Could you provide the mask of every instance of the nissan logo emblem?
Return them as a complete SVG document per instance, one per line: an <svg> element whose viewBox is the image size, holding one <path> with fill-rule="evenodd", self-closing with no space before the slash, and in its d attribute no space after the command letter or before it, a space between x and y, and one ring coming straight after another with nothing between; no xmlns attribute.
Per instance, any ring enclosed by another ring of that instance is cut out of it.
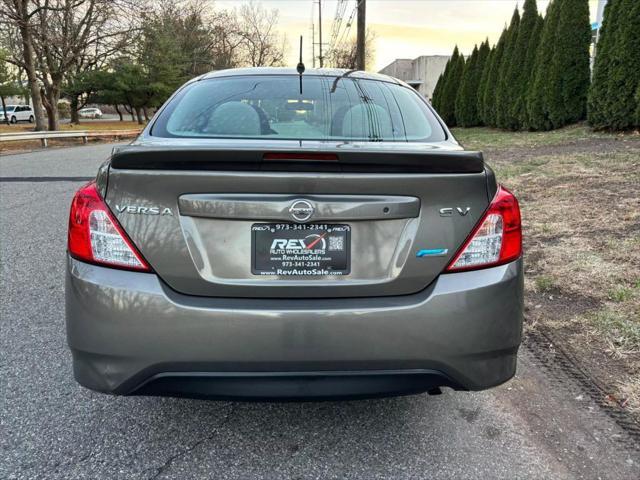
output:
<svg viewBox="0 0 640 480"><path fill-rule="evenodd" d="M315 210L312 204L305 200L295 200L289 208L289 212L294 220L298 222L304 222L310 219L313 214Z"/></svg>

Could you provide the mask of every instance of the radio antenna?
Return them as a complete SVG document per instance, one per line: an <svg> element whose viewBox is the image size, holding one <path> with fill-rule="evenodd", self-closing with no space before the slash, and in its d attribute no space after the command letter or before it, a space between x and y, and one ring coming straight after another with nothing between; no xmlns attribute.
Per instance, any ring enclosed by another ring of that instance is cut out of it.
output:
<svg viewBox="0 0 640 480"><path fill-rule="evenodd" d="M303 37L301 34L300 39L300 45L299 62L297 66L297 71L299 74L300 95L302 95L303 91L302 82L302 74L303 74L305 70L305 66L303 63L303 58L302 60L303 52Z"/></svg>

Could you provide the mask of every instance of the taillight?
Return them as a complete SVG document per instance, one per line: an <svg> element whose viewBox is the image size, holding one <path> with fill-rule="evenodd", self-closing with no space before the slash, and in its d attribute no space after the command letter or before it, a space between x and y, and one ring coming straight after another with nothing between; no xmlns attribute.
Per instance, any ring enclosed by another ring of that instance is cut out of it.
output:
<svg viewBox="0 0 640 480"><path fill-rule="evenodd" d="M69 221L68 240L68 252L75 258L87 262L132 270L150 272L150 267L128 237L101 197L94 182L90 182L77 191L72 202Z"/></svg>
<svg viewBox="0 0 640 480"><path fill-rule="evenodd" d="M499 186L496 195L481 219L445 271L450 272L468 270L500 265L510 262L520 257L522 253L522 244L521 221L519 206L516 197L504 187Z"/></svg>

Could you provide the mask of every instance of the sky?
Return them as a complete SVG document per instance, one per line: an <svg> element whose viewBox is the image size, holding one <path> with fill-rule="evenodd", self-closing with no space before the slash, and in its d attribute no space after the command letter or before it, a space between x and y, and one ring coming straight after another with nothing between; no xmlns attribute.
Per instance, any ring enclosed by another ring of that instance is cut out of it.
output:
<svg viewBox="0 0 640 480"><path fill-rule="evenodd" d="M367 25L375 34L375 62L367 69L377 71L398 58L413 58L423 55L450 55L456 43L463 54L470 54L475 44L480 44L487 36L492 43L496 43L504 26L509 22L516 4L522 7L524 0L367 0ZM311 19L313 10L317 33L317 1L311 0L261 0L260 4L269 9L278 8L280 16L279 29L287 34L288 41L287 64L295 66L298 56L297 43L300 35L304 36L305 51L304 60L308 67L311 63ZM337 0L323 0L323 42L329 41ZM237 6L246 0L216 0L214 5L225 8ZM589 0L592 22L595 21L597 0ZM538 10L545 11L549 0L538 0ZM355 5L356 0L348 0L347 17ZM355 35L356 25L355 19L350 32Z"/></svg>

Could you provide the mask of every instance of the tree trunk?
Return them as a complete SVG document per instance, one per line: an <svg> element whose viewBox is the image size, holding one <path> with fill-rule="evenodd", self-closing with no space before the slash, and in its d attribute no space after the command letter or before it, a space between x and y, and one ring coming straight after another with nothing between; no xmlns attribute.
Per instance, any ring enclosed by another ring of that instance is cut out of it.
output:
<svg viewBox="0 0 640 480"><path fill-rule="evenodd" d="M6 112L6 107L5 98L4 96L0 96L0 98L2 106L2 111L5 112ZM8 126L10 123L10 121L8 115L5 114L4 121Z"/></svg>
<svg viewBox="0 0 640 480"><path fill-rule="evenodd" d="M142 114L142 110L140 107L136 107L135 110L135 111L137 118L138 124L143 125L144 123L144 122Z"/></svg>
<svg viewBox="0 0 640 480"><path fill-rule="evenodd" d="M116 111L119 116L119 121L122 122L123 120L123 115L118 106L118 104L114 104L114 107Z"/></svg>
<svg viewBox="0 0 640 480"><path fill-rule="evenodd" d="M73 124L78 124L80 123L80 119L78 109L79 111L79 105L78 96L72 95L70 105L70 122Z"/></svg>
<svg viewBox="0 0 640 480"><path fill-rule="evenodd" d="M143 107L143 110L145 121L149 122L147 121L149 121L149 117L147 109L147 107Z"/></svg>
<svg viewBox="0 0 640 480"><path fill-rule="evenodd" d="M59 130L59 114L57 106L57 103L59 99L59 89L53 86L50 86L45 93L46 97L45 107L47 111L48 119L48 130L53 131Z"/></svg>
<svg viewBox="0 0 640 480"><path fill-rule="evenodd" d="M55 114L50 107L49 103L47 101L44 105L47 115L48 130L51 131L55 130L55 121L54 123L53 121L54 125L52 125L52 121Z"/></svg>
<svg viewBox="0 0 640 480"><path fill-rule="evenodd" d="M42 131L46 130L42 98L40 93L40 89L37 78L34 57L33 41L29 27L26 21L20 24L20 31L22 39L25 71L27 75L28 81L33 107L36 126L35 131ZM22 12L24 15L26 18L26 12Z"/></svg>
<svg viewBox="0 0 640 480"><path fill-rule="evenodd" d="M5 112L6 112L5 96L0 96L0 99L2 107L2 111ZM4 120L7 125L11 124L7 115L5 115L5 120Z"/></svg>
<svg viewBox="0 0 640 480"><path fill-rule="evenodd" d="M130 105L127 107L125 104L125 109L127 112L127 113L131 115L131 121L133 122L135 121L134 110L132 106Z"/></svg>

